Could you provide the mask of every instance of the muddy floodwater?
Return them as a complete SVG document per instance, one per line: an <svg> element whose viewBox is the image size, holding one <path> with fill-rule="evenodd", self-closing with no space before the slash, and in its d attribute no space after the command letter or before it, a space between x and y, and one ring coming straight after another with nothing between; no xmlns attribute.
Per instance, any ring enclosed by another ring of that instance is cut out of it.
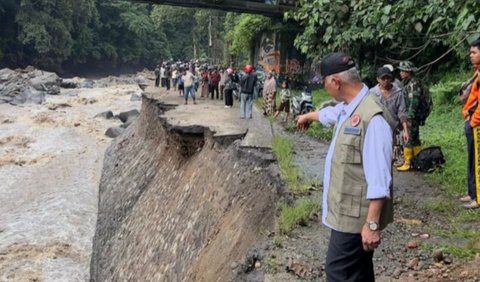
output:
<svg viewBox="0 0 480 282"><path fill-rule="evenodd" d="M62 89L60 95L47 95L45 103L41 105L27 104L16 106L0 103L0 196L0 268L0 281L88 281L92 241L96 222L98 185L101 174L104 151L112 140L103 134L109 127L121 124L118 119L93 118L99 113L110 110L115 114L128 110L140 108L141 101L130 101L132 95L141 95L141 89L136 85L116 85L110 87L100 88Z"/></svg>

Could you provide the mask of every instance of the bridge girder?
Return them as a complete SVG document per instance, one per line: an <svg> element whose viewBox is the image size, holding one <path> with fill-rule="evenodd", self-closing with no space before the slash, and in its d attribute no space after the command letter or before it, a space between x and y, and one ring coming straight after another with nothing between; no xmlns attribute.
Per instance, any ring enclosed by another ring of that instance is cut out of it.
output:
<svg viewBox="0 0 480 282"><path fill-rule="evenodd" d="M178 6L193 8L197 8L214 9L232 12L260 14L270 17L283 17L284 13L293 8L296 1L285 1L291 4L282 4L279 2L286 2L282 0L271 1L277 4L266 4L265 1L227 0L130 0L134 2L141 2L154 4Z"/></svg>

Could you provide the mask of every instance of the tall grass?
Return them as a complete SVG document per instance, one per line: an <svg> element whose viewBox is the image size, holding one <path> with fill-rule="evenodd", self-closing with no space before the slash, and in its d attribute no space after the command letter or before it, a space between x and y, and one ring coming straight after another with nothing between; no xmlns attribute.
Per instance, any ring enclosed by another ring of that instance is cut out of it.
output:
<svg viewBox="0 0 480 282"><path fill-rule="evenodd" d="M466 170L467 163L466 140L464 133L464 122L461 113L461 105L458 96L458 92L463 82L467 80L469 74L461 75L447 75L438 83L430 87L430 91L433 99L434 108L425 125L420 130L421 138L423 147L435 145L441 146L443 152L446 160L445 168L437 171L427 177L431 180L443 185L450 196L455 196L459 194L465 194L466 190L466 179L467 175Z"/></svg>
<svg viewBox="0 0 480 282"><path fill-rule="evenodd" d="M281 176L286 183L288 187L290 192L294 194L301 194L306 192L305 186L301 179L299 170L294 164L293 156L294 154L294 149L292 141L288 140L288 139L276 136L273 141L273 145L272 148L274 153L277 158L278 162L281 172Z"/></svg>
<svg viewBox="0 0 480 282"><path fill-rule="evenodd" d="M461 104L458 98L458 92L463 82L467 80L470 74L465 73L447 75L436 84L430 87L434 104L434 108L425 125L420 130L423 148L436 144L441 147L445 157L446 163L444 168L426 176L430 181L440 184L445 188L439 193L445 193L447 197L441 202L429 201L422 208L431 212L441 213L447 216L448 222L442 226L434 227L430 231L436 235L444 238L448 241L441 246L445 252L459 258L470 258L480 251L480 247L478 243L480 239L480 231L475 227L471 227L469 223L477 223L480 219L480 214L476 211L464 210L460 207L457 197L462 194L466 194L467 162L466 139L464 133L464 122L461 112ZM428 249L433 244L425 244Z"/></svg>
<svg viewBox="0 0 480 282"><path fill-rule="evenodd" d="M289 234L296 226L301 225L306 225L309 220L317 213L320 211L320 200L313 198L303 198L296 201L294 205L281 204L283 205L281 206L282 212L277 223L280 234Z"/></svg>

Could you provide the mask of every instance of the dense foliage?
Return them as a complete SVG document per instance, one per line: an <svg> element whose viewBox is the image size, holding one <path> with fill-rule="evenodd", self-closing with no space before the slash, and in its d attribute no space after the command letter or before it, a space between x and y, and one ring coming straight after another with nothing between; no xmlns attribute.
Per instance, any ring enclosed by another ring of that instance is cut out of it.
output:
<svg viewBox="0 0 480 282"><path fill-rule="evenodd" d="M232 55L235 54L245 59L252 62L251 53L255 39L261 32L272 28L272 19L263 16L246 14L237 15L229 13L225 22L226 38L229 43L228 53Z"/></svg>
<svg viewBox="0 0 480 282"><path fill-rule="evenodd" d="M195 58L206 59L214 57L223 59L223 32L224 12L193 9L144 4L129 1L71 0L1 0L0 8L0 65L16 67L31 64L41 68L59 71L66 66L72 67L81 65L110 68L118 66L151 66L163 60L181 60ZM211 33L212 41L208 40Z"/></svg>
<svg viewBox="0 0 480 282"><path fill-rule="evenodd" d="M390 0L300 0L300 8L288 14L287 18L295 19L305 27L304 33L299 35L296 40L296 47L313 58L317 58L328 52L336 50L343 50L352 54L359 58L361 62L369 62L377 65L381 63L390 62L394 63L398 60L409 59L414 61L424 70L428 70L430 66L444 58L442 62L445 68L464 60L467 53L466 42L477 38L480 34L480 11L477 0L404 0L400 1Z"/></svg>
<svg viewBox="0 0 480 282"><path fill-rule="evenodd" d="M257 36L264 30L279 31L287 26L268 18L257 15L227 13L218 11L173 7L120 0L112 1L88 0L1 0L0 8L0 65L15 67L31 64L45 69L60 70L64 67L84 66L106 68L121 66L151 66L165 59L187 59L196 58L218 63L239 62L252 62L252 46ZM386 62L395 63L399 60L410 59L427 72L433 66L447 70L461 65L468 66L466 43L480 36L480 11L477 0L300 0L298 8L285 16L288 20L297 22L305 29L298 33L295 44L298 49L314 60L333 50L344 50L358 58L363 69L373 71L375 67ZM283 31L284 37L293 36L298 32L294 24L294 31Z"/></svg>

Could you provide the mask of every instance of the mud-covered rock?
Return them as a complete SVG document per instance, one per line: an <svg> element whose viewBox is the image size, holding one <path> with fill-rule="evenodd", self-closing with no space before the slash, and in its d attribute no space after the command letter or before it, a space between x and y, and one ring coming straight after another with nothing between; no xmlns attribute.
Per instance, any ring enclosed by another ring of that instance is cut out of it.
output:
<svg viewBox="0 0 480 282"><path fill-rule="evenodd" d="M60 92L60 86L63 80L55 73L37 70L29 74L30 78L29 82L32 87L39 91L43 91L47 94L52 95L58 95Z"/></svg>
<svg viewBox="0 0 480 282"><path fill-rule="evenodd" d="M45 102L45 95L58 95L60 92L60 87L62 79L54 73L37 70L32 67L27 68L22 70L0 69L0 101L14 105L29 103L40 104Z"/></svg>
<svg viewBox="0 0 480 282"><path fill-rule="evenodd" d="M118 114L118 118L124 123L132 122L138 117L140 113L138 110L134 109L126 112L120 112L122 113Z"/></svg>
<svg viewBox="0 0 480 282"><path fill-rule="evenodd" d="M74 77L75 78L63 79L60 87L69 89L76 88L93 88L95 84L95 83L93 80L84 78Z"/></svg>
<svg viewBox="0 0 480 282"><path fill-rule="evenodd" d="M444 257L443 255L443 251L441 249L438 249L434 250L432 254L432 259L433 257L434 262L439 262L443 261Z"/></svg>
<svg viewBox="0 0 480 282"><path fill-rule="evenodd" d="M113 126L115 127L110 127L105 133L105 135L111 138L115 138L121 135L125 130L125 128L121 126Z"/></svg>
<svg viewBox="0 0 480 282"><path fill-rule="evenodd" d="M93 117L95 118L101 118L110 119L114 117L113 112L109 110L110 111L106 111L98 114Z"/></svg>

